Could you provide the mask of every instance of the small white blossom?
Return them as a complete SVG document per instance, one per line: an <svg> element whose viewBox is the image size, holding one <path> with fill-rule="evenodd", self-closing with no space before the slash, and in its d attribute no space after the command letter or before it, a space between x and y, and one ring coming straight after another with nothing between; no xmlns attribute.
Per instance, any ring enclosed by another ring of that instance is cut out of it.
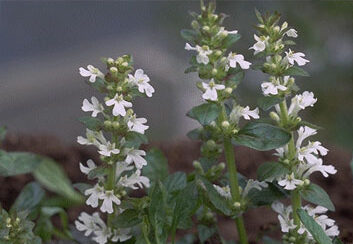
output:
<svg viewBox="0 0 353 244"><path fill-rule="evenodd" d="M120 152L120 150L116 148L115 147L115 143L107 142L104 144L99 145L99 152L98 150L99 154L100 154L104 156L110 157L112 153L113 154L119 154Z"/></svg>
<svg viewBox="0 0 353 244"><path fill-rule="evenodd" d="M225 37L229 35L230 34L237 34L238 32L237 30L229 31L225 30L225 27L221 27L218 33L216 34L219 35L223 36Z"/></svg>
<svg viewBox="0 0 353 244"><path fill-rule="evenodd" d="M86 130L86 138L79 136L77 138L77 142L82 145L94 145L99 146L102 144L108 143L104 136L102 132L103 131L96 132L98 131L94 131L87 129Z"/></svg>
<svg viewBox="0 0 353 244"><path fill-rule="evenodd" d="M132 170L134 167L135 166L130 166L124 161L120 162L116 162L116 177L117 179L121 176L123 172Z"/></svg>
<svg viewBox="0 0 353 244"><path fill-rule="evenodd" d="M123 242L131 238L132 237L130 233L131 231L131 229L129 228L118 228L120 229L115 229L113 235L114 236L110 239L114 242Z"/></svg>
<svg viewBox="0 0 353 244"><path fill-rule="evenodd" d="M133 77L130 73L128 76L129 76L129 82L130 82L138 86L138 88L139 92L144 93L149 97L152 97L152 95L155 91L153 87L149 84L150 78L146 75L142 69L137 69L135 72L135 73Z"/></svg>
<svg viewBox="0 0 353 244"><path fill-rule="evenodd" d="M141 170L137 169L136 172L129 176L123 176L119 181L119 185L121 185L125 187L128 187L135 190L139 188L141 189L145 186L147 188L151 187L150 186L150 182L148 178L144 176L141 176Z"/></svg>
<svg viewBox="0 0 353 244"><path fill-rule="evenodd" d="M292 190L296 189L297 186L303 184L303 181L295 178L294 173L289 174L291 175L286 175L284 179L278 181L278 184L283 187L287 190Z"/></svg>
<svg viewBox="0 0 353 244"><path fill-rule="evenodd" d="M292 213L292 208L291 206L285 207L284 206L282 203L278 202L274 202L271 206L273 210L279 214L278 217L281 227L281 231L285 233L290 232L288 231L296 228L296 226L294 223L293 219L290 218L290 214Z"/></svg>
<svg viewBox="0 0 353 244"><path fill-rule="evenodd" d="M104 79L104 74L98 69L91 65L88 65L87 68L87 70L82 67L79 68L80 75L84 77L90 77L89 80L92 84L93 83L95 82L97 77Z"/></svg>
<svg viewBox="0 0 353 244"><path fill-rule="evenodd" d="M250 191L250 190L255 189L259 190L260 191L264 188L268 187L268 184L265 182L261 182L256 180L250 179L247 182L247 183L242 192L242 197L246 197Z"/></svg>
<svg viewBox="0 0 353 244"><path fill-rule="evenodd" d="M221 187L217 185L213 184L214 187L219 194L220 195L223 197L227 199L231 199L231 195L230 188L228 185L223 187Z"/></svg>
<svg viewBox="0 0 353 244"><path fill-rule="evenodd" d="M125 162L128 164L134 163L137 169L141 169L143 166L147 165L147 161L142 157L146 155L146 152L142 150L132 149L126 149L125 153L126 155L126 157Z"/></svg>
<svg viewBox="0 0 353 244"><path fill-rule="evenodd" d="M96 117L99 113L103 112L104 108L103 108L102 104L100 104L97 98L93 96L91 99L92 103L91 103L86 99L83 100L83 104L81 108L84 112L92 112L92 117Z"/></svg>
<svg viewBox="0 0 353 244"><path fill-rule="evenodd" d="M316 134L317 132L316 130L307 126L301 126L298 130L298 138L296 143L296 147L299 148L300 148L302 144L305 139Z"/></svg>
<svg viewBox="0 0 353 244"><path fill-rule="evenodd" d="M285 34L289 37L297 38L298 37L297 32L295 29L292 28L288 30Z"/></svg>
<svg viewBox="0 0 353 244"><path fill-rule="evenodd" d="M76 228L80 231L84 231L85 232L84 235L86 236L90 236L91 234L104 228L106 228L106 226L105 224L97 212L93 213L92 216L84 212L82 212L78 218L79 219L75 221Z"/></svg>
<svg viewBox="0 0 353 244"><path fill-rule="evenodd" d="M100 184L96 184L93 188L87 189L84 194L87 196L89 195L89 197L86 201L86 204L93 207L94 208L98 207L98 203L100 198L103 193L104 195L104 188L100 186L98 185Z"/></svg>
<svg viewBox="0 0 353 244"><path fill-rule="evenodd" d="M81 163L79 164L80 170L83 173L87 175L88 175L90 171L96 168L97 168L97 167L93 160L89 159L88 161L87 159L86 165L87 163L87 167L85 166Z"/></svg>
<svg viewBox="0 0 353 244"><path fill-rule="evenodd" d="M333 174L337 173L337 171L334 166L330 165L323 165L323 160L320 158L315 158L315 162L313 159L308 166L309 168L306 173L302 176L307 177L313 173L318 171L319 172L325 177L328 177L328 174Z"/></svg>
<svg viewBox="0 0 353 244"><path fill-rule="evenodd" d="M229 64L230 67L235 68L237 67L237 62L240 65L241 69L249 69L249 68L251 64L250 62L244 60L244 56L243 55L230 52L228 56L228 60Z"/></svg>
<svg viewBox="0 0 353 244"><path fill-rule="evenodd" d="M307 107L313 107L317 100L314 96L313 92L304 91L302 94L296 95L296 96L292 98L290 107L289 107L288 111L289 115L296 116L299 111L304 109Z"/></svg>
<svg viewBox="0 0 353 244"><path fill-rule="evenodd" d="M258 37L255 33L254 35L254 39L257 41L252 47L248 48L251 49L255 50L254 55L255 55L260 52L264 51L266 47L266 42L268 38L269 37L263 38Z"/></svg>
<svg viewBox="0 0 353 244"><path fill-rule="evenodd" d="M241 117L242 117L247 120L250 120L250 116L251 117L255 119L259 119L259 109L257 108L253 109L255 110L250 110L249 106L243 107L242 107L238 105L234 106L230 114L230 120L233 122L238 123L240 118Z"/></svg>
<svg viewBox="0 0 353 244"><path fill-rule="evenodd" d="M225 89L225 86L220 84L216 84L213 79L208 84L204 82L202 82L202 86L205 90L204 94L202 96L203 99L213 101L217 101L218 99L218 97L217 90L221 90Z"/></svg>
<svg viewBox="0 0 353 244"><path fill-rule="evenodd" d="M305 54L300 52L296 53L294 53L290 48L288 52L284 52L286 53L286 60L287 60L289 64L294 65L295 61L299 66L302 66L309 62L311 62L303 57L305 57Z"/></svg>
<svg viewBox="0 0 353 244"><path fill-rule="evenodd" d="M279 90L282 91L288 90L286 89L288 88L284 86L279 84L280 85L276 85L271 82L265 82L261 84L261 87L264 95L266 96L273 95L277 95Z"/></svg>
<svg viewBox="0 0 353 244"><path fill-rule="evenodd" d="M99 199L103 200L103 202L100 209L103 213L106 212L110 214L113 213L113 202L118 205L122 204L121 203L120 199L115 196L113 190L107 190L102 194L101 194Z"/></svg>
<svg viewBox="0 0 353 244"><path fill-rule="evenodd" d="M120 116L118 115L124 116L126 115L126 111L125 108L129 108L132 107L132 103L130 102L128 102L123 99L123 95L116 94L113 99L111 99L105 102L107 106L112 106L114 105L113 111L113 115L116 116Z"/></svg>
<svg viewBox="0 0 353 244"><path fill-rule="evenodd" d="M95 232L95 237L91 238L99 244L103 244L107 243L109 238L110 238L111 234L111 232L109 228L105 227L100 229L96 231Z"/></svg>
<svg viewBox="0 0 353 244"><path fill-rule="evenodd" d="M210 50L208 46L204 46L202 47L198 45L195 46L197 47L193 47L188 43L186 43L185 48L187 50L193 50L198 52L198 55L196 57L197 62L200 63L207 65L209 63L209 59L208 55L212 54L212 50Z"/></svg>
<svg viewBox="0 0 353 244"><path fill-rule="evenodd" d="M147 119L145 118L136 118L136 117L135 113L134 115L130 116L128 121L127 124L130 131L133 131L142 134L146 133L144 132L150 127L148 126L143 124L147 123Z"/></svg>

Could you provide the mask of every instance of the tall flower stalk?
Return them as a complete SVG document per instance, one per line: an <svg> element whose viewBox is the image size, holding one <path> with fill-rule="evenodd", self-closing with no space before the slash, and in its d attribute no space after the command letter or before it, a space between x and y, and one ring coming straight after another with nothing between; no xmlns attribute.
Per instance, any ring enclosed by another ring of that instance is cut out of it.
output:
<svg viewBox="0 0 353 244"><path fill-rule="evenodd" d="M287 22L278 25L280 17L278 13L263 16L256 11L257 17L260 23L256 27L258 33L254 35L255 43L250 49L254 49L254 55L258 57L265 57L265 62L259 66L263 72L269 75L268 81L262 82L261 86L264 97L260 101L260 106L265 110L275 107L275 111L270 112L270 117L281 127L291 133L291 139L287 145L277 148L275 154L278 158L279 163L266 163L260 172L264 172L271 168L273 173L267 176L267 181L275 182L290 194L291 205L286 207L280 202L273 203L272 207L278 214L284 242L297 244L308 243L315 243L314 238L302 223L301 208L314 218L317 224L322 227L327 236L334 237L339 234L338 228L333 220L324 215L328 210L334 210L334 206L323 189L310 181L310 175L315 172L319 172L325 177L336 173L336 169L330 165L323 165L323 161L320 156L325 156L328 151L319 141L308 141L304 143L307 138L317 133L317 127L301 119L299 112L309 107L313 107L317 100L312 92L305 91L301 94L297 94L299 90L293 75L308 76L307 72L300 68L308 63L304 53L294 51L287 47L295 44L293 39L298 37L297 30L289 28ZM309 205L303 206L302 199L320 206L314 207ZM289 108L286 100L290 100Z"/></svg>
<svg viewBox="0 0 353 244"><path fill-rule="evenodd" d="M91 117L86 117L80 120L87 126L86 137L79 136L77 140L80 145L92 145L96 147L101 158L102 164L98 166L90 158L85 165L80 163L80 170L92 180L96 180L95 186L87 186L82 190L87 197L86 204L94 208L99 208L100 212L96 212L91 215L83 212L75 223L78 230L83 231L86 236L91 236L93 240L100 244L120 242L126 241L132 237L131 228L119 228L114 222L115 218L125 211L124 200L128 198L128 191L150 187L150 180L141 174L143 167L148 164L144 157L146 155L145 151L139 149L141 143L146 140L144 134L148 127L146 118L138 118L132 108L132 102L138 96L144 96L151 97L154 91L153 87L149 83L150 79L140 68L133 73L132 59L128 54L116 59L109 58L105 60L108 72L104 75L101 71L91 65L79 69L81 75L88 78L89 84L104 95L104 102L100 102L94 95L90 100L83 99L82 111L91 113ZM101 217L105 214L106 218Z"/></svg>

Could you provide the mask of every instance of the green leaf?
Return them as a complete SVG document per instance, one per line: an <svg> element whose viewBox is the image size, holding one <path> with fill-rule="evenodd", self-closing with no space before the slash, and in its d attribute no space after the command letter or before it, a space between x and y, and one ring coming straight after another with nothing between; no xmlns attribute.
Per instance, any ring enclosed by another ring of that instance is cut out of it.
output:
<svg viewBox="0 0 353 244"><path fill-rule="evenodd" d="M309 232L311 233L315 241L319 244L332 244L332 243L331 239L327 236L321 226L318 224L316 222L306 211L302 209L298 209L297 212L299 216L301 221Z"/></svg>
<svg viewBox="0 0 353 244"><path fill-rule="evenodd" d="M316 130L320 130L324 128L319 126L306 121L300 121L298 125L298 127L301 126L307 126L311 128Z"/></svg>
<svg viewBox="0 0 353 244"><path fill-rule="evenodd" d="M139 211L138 211L134 209L127 209L122 213L118 215L113 219L112 223L115 228L129 228L134 226L142 222L142 220L139 215Z"/></svg>
<svg viewBox="0 0 353 244"><path fill-rule="evenodd" d="M334 243L332 244L345 244L343 242L336 237L335 237L332 242Z"/></svg>
<svg viewBox="0 0 353 244"><path fill-rule="evenodd" d="M285 75L291 75L302 76L306 76L306 77L310 76L308 72L307 72L303 69L299 67L295 66L293 66L289 68L282 74Z"/></svg>
<svg viewBox="0 0 353 244"><path fill-rule="evenodd" d="M260 165L257 170L257 179L259 179L260 181L269 180L267 181L272 181L277 178L288 173L289 171L283 164L276 162L267 162Z"/></svg>
<svg viewBox="0 0 353 244"><path fill-rule="evenodd" d="M195 240L195 239L194 235L190 234L188 234L186 235L177 241L176 244L193 244Z"/></svg>
<svg viewBox="0 0 353 244"><path fill-rule="evenodd" d="M61 215L60 216L61 222L63 229L67 229L68 227L68 216L66 212L63 208L59 207L42 207L41 210L41 214L47 218L49 219L53 216L57 214Z"/></svg>
<svg viewBox="0 0 353 244"><path fill-rule="evenodd" d="M241 129L238 133L233 139L232 142L238 144L252 148L261 151L265 151L274 149L282 146L286 144L290 140L291 136L288 132L280 128L266 123L256 122L250 122Z"/></svg>
<svg viewBox="0 0 353 244"><path fill-rule="evenodd" d="M187 114L187 116L196 120L202 125L207 125L209 124L217 118L221 111L221 109L217 104L211 103L204 103L191 109Z"/></svg>
<svg viewBox="0 0 353 244"><path fill-rule="evenodd" d="M0 142L4 140L6 136L7 132L7 128L5 126L1 126L0 129Z"/></svg>
<svg viewBox="0 0 353 244"><path fill-rule="evenodd" d="M126 147L132 147L136 148L140 147L141 144L146 144L148 143L148 139L146 135L135 132L129 132L127 136L125 137L126 141L124 145Z"/></svg>
<svg viewBox="0 0 353 244"><path fill-rule="evenodd" d="M101 77L96 77L96 81L92 83L91 82L87 82L87 83L100 92L105 93L107 91L107 87L105 83L105 79L99 78Z"/></svg>
<svg viewBox="0 0 353 244"><path fill-rule="evenodd" d="M272 183L268 183L268 187L262 189L261 191L256 189L251 189L249 193L248 194L249 201L250 201L252 205L256 206L271 205L273 202L285 197L286 195L285 191L281 188L277 186Z"/></svg>
<svg viewBox="0 0 353 244"><path fill-rule="evenodd" d="M84 192L88 189L93 187L89 184L85 183L74 183L73 186L75 188L80 192L83 194L84 194Z"/></svg>
<svg viewBox="0 0 353 244"><path fill-rule="evenodd" d="M223 45L227 48L228 48L236 42L241 38L241 35L239 34L228 34L228 35L223 41Z"/></svg>
<svg viewBox="0 0 353 244"><path fill-rule="evenodd" d="M231 86L233 87L239 85L242 80L243 80L244 76L244 71L239 71L241 72L238 72L229 76L226 81L227 82L227 86Z"/></svg>
<svg viewBox="0 0 353 244"><path fill-rule="evenodd" d="M92 118L94 117L86 116L88 117L83 117L79 118L79 121L84 124L87 128L94 131L101 130L103 128L103 124L102 121L97 118Z"/></svg>
<svg viewBox="0 0 353 244"><path fill-rule="evenodd" d="M70 182L63 169L52 160L44 157L40 164L33 173L36 180L46 188L49 190L67 198L75 203L83 201L83 197L77 192L73 188Z"/></svg>
<svg viewBox="0 0 353 244"><path fill-rule="evenodd" d="M192 130L187 133L187 137L191 139L192 140L197 140L201 139L200 136L201 138L201 134L203 130L200 126L200 128L197 128Z"/></svg>
<svg viewBox="0 0 353 244"><path fill-rule="evenodd" d="M153 184L157 182L158 180L162 180L166 178L168 174L168 162L162 151L156 148L152 148L146 153L146 157L145 158L147 162L147 164L142 170L144 175L150 179L152 183Z"/></svg>
<svg viewBox="0 0 353 244"><path fill-rule="evenodd" d="M264 96L259 99L258 100L258 105L262 110L266 111L268 110L277 104L278 104L284 100L284 98L283 97L273 96Z"/></svg>
<svg viewBox="0 0 353 244"><path fill-rule="evenodd" d="M184 30L180 30L182 31L180 32L183 39L185 39L185 40L190 42L194 42L197 37L197 32L193 30L187 29L182 29Z"/></svg>
<svg viewBox="0 0 353 244"><path fill-rule="evenodd" d="M167 192L170 193L172 193L181 190L186 187L187 182L186 178L186 174L183 172L177 172L175 173L170 175L164 180L163 185L164 185Z"/></svg>
<svg viewBox="0 0 353 244"><path fill-rule="evenodd" d="M10 176L29 173L33 172L38 166L39 165L41 160L40 157L34 154L25 152L6 152L2 150L0 150L0 175L5 177Z"/></svg>
<svg viewBox="0 0 353 244"><path fill-rule="evenodd" d="M21 211L28 211L29 213L37 207L45 196L45 192L38 183L34 182L31 182L24 187L12 206L12 210L14 210L18 212Z"/></svg>
<svg viewBox="0 0 353 244"><path fill-rule="evenodd" d="M92 180L93 179L97 178L101 178L105 176L106 174L107 176L107 169L104 167L97 167L89 171L88 175L88 179Z"/></svg>
<svg viewBox="0 0 353 244"><path fill-rule="evenodd" d="M200 182L203 189L208 198L214 207L225 215L228 216L229 216L232 214L232 210L230 205L226 200L226 199L219 194L214 187L213 184L203 177L199 176Z"/></svg>
<svg viewBox="0 0 353 244"><path fill-rule="evenodd" d="M281 244L281 242L274 240L271 238L267 236L264 236L266 237L262 237L264 238L262 239L264 244Z"/></svg>
<svg viewBox="0 0 353 244"><path fill-rule="evenodd" d="M329 195L326 193L324 189L323 189L319 186L313 183L312 183L302 191L300 191L301 196L307 201L324 207L331 211L335 211L335 209L334 205L330 199Z"/></svg>
<svg viewBox="0 0 353 244"><path fill-rule="evenodd" d="M193 72L197 72L198 68L197 66L191 66L187 68L187 70L186 68L184 72L185 74Z"/></svg>
<svg viewBox="0 0 353 244"><path fill-rule="evenodd" d="M215 227L209 227L201 224L197 226L199 239L201 243L203 243L208 239L213 236L216 232L217 231Z"/></svg>

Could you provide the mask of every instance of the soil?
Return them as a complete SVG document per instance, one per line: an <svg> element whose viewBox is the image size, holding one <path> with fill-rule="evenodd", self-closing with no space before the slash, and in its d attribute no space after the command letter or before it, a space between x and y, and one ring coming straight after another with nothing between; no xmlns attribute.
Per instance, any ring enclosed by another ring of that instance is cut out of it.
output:
<svg viewBox="0 0 353 244"><path fill-rule="evenodd" d="M328 178L324 178L319 174L314 175L313 180L327 191L336 207L336 211L329 214L332 218L336 220L341 232L340 237L345 244L353 244L353 179L350 164L352 154L335 147L330 147L330 153L324 158L324 162L332 164L337 168L338 173ZM10 151L26 151L36 153L47 156L55 160L62 165L70 178L73 182L82 182L87 181L85 177L79 170L78 162L84 162L90 158L97 162L99 159L94 148L89 148L76 145L68 145L63 143L55 137L44 135L39 136L21 135L9 133L2 145L3 149ZM148 148L155 146L160 148L165 154L168 159L171 172L178 171L183 171L188 172L192 171L191 162L198 158L200 144L187 140L183 140L171 143L154 143L145 147ZM261 208L249 210L244 216L250 240L255 243L258 233L273 233L269 235L279 237L279 230L277 216L267 207L261 207ZM236 159L239 172L248 177L252 178L256 178L256 169L262 163L268 161L273 160L272 152L260 152L244 147L235 147L236 153ZM31 175L21 175L13 177L0 177L0 201L2 206L7 209L9 208L24 185L32 180ZM221 234L226 239L236 239L235 226L232 220L219 217L219 227ZM82 211L82 207L69 209L69 214L71 222L75 220L80 212ZM212 243L218 243L218 241L212 241Z"/></svg>

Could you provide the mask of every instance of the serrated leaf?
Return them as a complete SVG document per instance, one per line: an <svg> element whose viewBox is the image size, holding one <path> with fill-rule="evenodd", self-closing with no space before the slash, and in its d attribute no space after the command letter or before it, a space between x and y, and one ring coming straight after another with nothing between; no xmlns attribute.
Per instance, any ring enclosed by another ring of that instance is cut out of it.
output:
<svg viewBox="0 0 353 244"><path fill-rule="evenodd" d="M167 192L170 193L181 190L186 187L187 182L186 178L186 174L183 172L177 172L175 173L170 175L164 180L163 185L164 185Z"/></svg>
<svg viewBox="0 0 353 244"><path fill-rule="evenodd" d="M156 148L152 148L146 153L146 157L145 158L147 162L147 165L142 169L143 175L144 175L149 178L152 184L153 184L160 180L161 181L165 179L167 177L168 173L168 162L162 151Z"/></svg>
<svg viewBox="0 0 353 244"><path fill-rule="evenodd" d="M302 76L306 76L306 77L310 76L308 72L301 68L296 66L293 66L289 68L285 71L284 71L283 75L291 75Z"/></svg>
<svg viewBox="0 0 353 244"><path fill-rule="evenodd" d="M30 182L32 183L27 184L22 190L12 206L11 209L17 212L23 211L27 211L29 213L35 209L40 203L44 197L45 196L45 192L38 183L34 182Z"/></svg>
<svg viewBox="0 0 353 244"><path fill-rule="evenodd" d="M291 136L288 132L278 127L269 124L258 122L251 122L246 125L239 131L237 135L232 138L232 143L238 144L252 148L257 150L264 151L271 150L282 146L286 144L290 140Z"/></svg>
<svg viewBox="0 0 353 244"><path fill-rule="evenodd" d="M180 31L182 38L186 40L186 41L193 42L194 42L197 37L197 32L194 30L188 29L184 29Z"/></svg>
<svg viewBox="0 0 353 244"><path fill-rule="evenodd" d="M79 121L84 124L87 128L94 131L101 130L103 128L103 124L102 121L97 118L95 118L87 116L88 117L83 117L79 118Z"/></svg>
<svg viewBox="0 0 353 244"><path fill-rule="evenodd" d="M142 220L139 215L139 211L138 211L134 209L128 209L123 212L115 217L112 222L113 226L116 228L129 228L134 226L142 222Z"/></svg>
<svg viewBox="0 0 353 244"><path fill-rule="evenodd" d="M286 196L286 194L283 190L283 189L274 184L270 183L268 183L268 187L262 189L261 191L256 189L252 189L248 194L248 197L250 202L253 206L257 206L270 205L275 201L277 201Z"/></svg>
<svg viewBox="0 0 353 244"><path fill-rule="evenodd" d="M332 243L331 239L327 236L321 226L318 224L316 222L306 211L302 209L298 209L297 212L301 221L309 232L311 233L315 241L319 244L332 244Z"/></svg>
<svg viewBox="0 0 353 244"><path fill-rule="evenodd" d="M319 186L313 183L312 183L302 191L300 191L301 196L307 201L324 207L331 211L335 211L335 209L334 205L330 199L329 195L326 193L324 189L323 189Z"/></svg>
<svg viewBox="0 0 353 244"><path fill-rule="evenodd" d="M278 104L284 100L284 98L283 97L273 96L266 96L259 98L257 104L258 102L258 106L263 110L266 111L268 110L277 104Z"/></svg>
<svg viewBox="0 0 353 244"><path fill-rule="evenodd" d="M0 175L5 177L29 173L33 172L38 166L41 162L41 158L38 156L34 154L25 152L6 152L2 150L0 150Z"/></svg>
<svg viewBox="0 0 353 244"><path fill-rule="evenodd" d="M202 125L208 125L218 117L221 111L221 109L217 104L211 103L204 103L191 109L187 114L187 116L196 120Z"/></svg>
<svg viewBox="0 0 353 244"><path fill-rule="evenodd" d="M67 198L74 202L83 202L83 197L79 193L74 190L72 186L70 181L61 167L52 160L48 158L43 158L40 164L35 170L33 174L36 180L46 188L49 190Z"/></svg>
<svg viewBox="0 0 353 244"><path fill-rule="evenodd" d="M260 165L257 170L257 179L261 180L259 181L263 181L267 180L272 181L288 173L289 171L285 166L280 163L276 162L267 162Z"/></svg>

